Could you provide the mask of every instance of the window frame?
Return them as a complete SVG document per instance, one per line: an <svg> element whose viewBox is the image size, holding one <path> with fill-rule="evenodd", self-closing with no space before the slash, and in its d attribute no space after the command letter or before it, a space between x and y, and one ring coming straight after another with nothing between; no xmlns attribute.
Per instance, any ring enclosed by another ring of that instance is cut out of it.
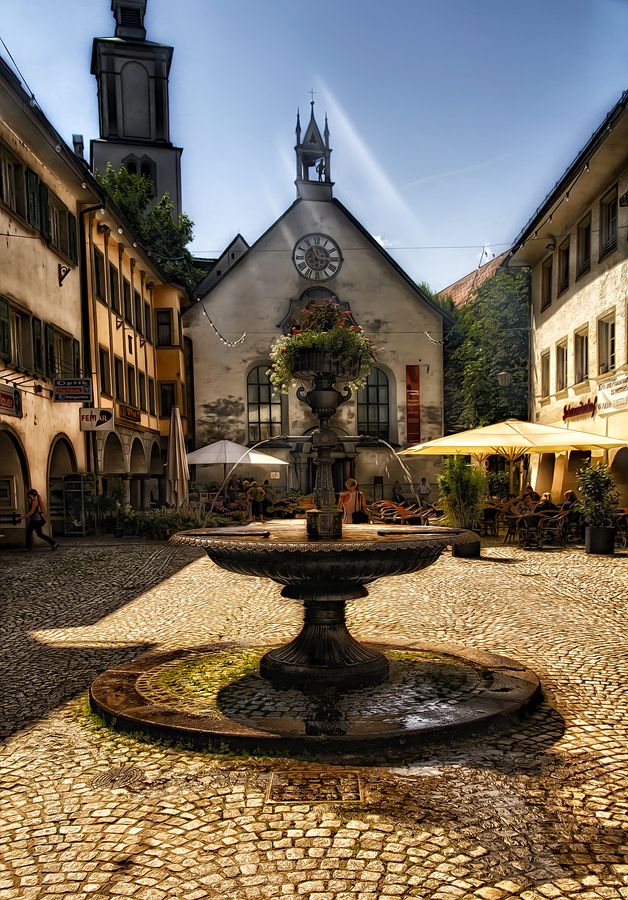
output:
<svg viewBox="0 0 628 900"><path fill-rule="evenodd" d="M105 273L105 256L98 248L94 246L93 253L94 281L93 280L94 297L107 305L107 291Z"/></svg>
<svg viewBox="0 0 628 900"><path fill-rule="evenodd" d="M356 406L358 429L358 433L389 441L390 431L390 379L386 372L378 367L374 367L369 374L364 386L356 392ZM369 383L375 375L375 383ZM383 392L385 396L385 400L380 399ZM385 408L385 417L381 414Z"/></svg>
<svg viewBox="0 0 628 900"><path fill-rule="evenodd" d="M574 380L576 385L586 382L589 378L589 328L588 327L580 329L574 333ZM579 349L584 345L584 353ZM584 363L582 358L584 356Z"/></svg>
<svg viewBox="0 0 628 900"><path fill-rule="evenodd" d="M169 308L155 309L155 333L155 345L158 347L171 347L175 346L174 341L174 323L173 310ZM166 328L169 339L167 342L162 340L160 334L161 328ZM168 322L160 322L160 317L168 316Z"/></svg>
<svg viewBox="0 0 628 900"><path fill-rule="evenodd" d="M169 418L173 407L178 405L178 400L177 381L158 381L159 401L159 414L160 418ZM172 392L173 400L170 404L169 408L165 412L166 404L163 403L164 397L163 391L168 388L172 388Z"/></svg>
<svg viewBox="0 0 628 900"><path fill-rule="evenodd" d="M112 310L119 315L121 314L120 299L119 270L110 260L108 263L108 276L109 298L109 304Z"/></svg>
<svg viewBox="0 0 628 900"><path fill-rule="evenodd" d="M599 261L611 253L617 248L618 234L618 186L616 185L608 191L600 201L599 212L599 238L600 242L599 251Z"/></svg>
<svg viewBox="0 0 628 900"><path fill-rule="evenodd" d="M135 368L132 364L128 363L126 365L126 391L127 399L126 404L134 408L137 408L137 397L136 374Z"/></svg>
<svg viewBox="0 0 628 900"><path fill-rule="evenodd" d="M148 409L149 415L156 416L156 399L155 380L152 376L148 376Z"/></svg>
<svg viewBox="0 0 628 900"><path fill-rule="evenodd" d="M592 219L590 210L579 222L576 229L577 240L576 255L576 269L577 273L576 277L579 278L587 273L591 270L592 256Z"/></svg>
<svg viewBox="0 0 628 900"><path fill-rule="evenodd" d="M558 273L557 296L563 294L569 287L570 265L570 237L569 237L558 247Z"/></svg>
<svg viewBox="0 0 628 900"><path fill-rule="evenodd" d="M555 383L556 393L560 393L566 391L568 387L568 340L566 336L564 339L556 343L555 352Z"/></svg>
<svg viewBox="0 0 628 900"><path fill-rule="evenodd" d="M252 443L277 437L283 433L284 408L280 396L274 389L266 373L270 365L262 363L251 367L247 373L246 380L246 421L248 441ZM273 415L278 412L278 417Z"/></svg>
<svg viewBox="0 0 628 900"><path fill-rule="evenodd" d="M100 389L100 393L108 397L113 398L112 387L111 356L107 347L99 345L98 363L99 367Z"/></svg>
<svg viewBox="0 0 628 900"><path fill-rule="evenodd" d="M553 253L544 259L541 265L541 279L540 302L540 311L543 311L551 305L553 292Z"/></svg>
<svg viewBox="0 0 628 900"><path fill-rule="evenodd" d="M140 411L147 412L147 403L146 380L146 376L144 372L138 369L138 399Z"/></svg>
<svg viewBox="0 0 628 900"><path fill-rule="evenodd" d="M124 362L122 358L114 354L114 361L113 365L114 375L114 382L112 386L114 393L115 399L121 403L125 403L126 398L124 378Z"/></svg>
<svg viewBox="0 0 628 900"><path fill-rule="evenodd" d="M616 353L617 349L616 342L616 321L615 310L600 317L597 322L597 351L598 375L605 375L614 372L616 368ZM603 345L605 350L604 357L608 360L603 363L602 350ZM602 330L608 331L603 342L602 338Z"/></svg>
<svg viewBox="0 0 628 900"><path fill-rule="evenodd" d="M542 399L547 399L550 395L550 372L551 368L550 351L546 350L541 352L539 361L540 381L540 390Z"/></svg>

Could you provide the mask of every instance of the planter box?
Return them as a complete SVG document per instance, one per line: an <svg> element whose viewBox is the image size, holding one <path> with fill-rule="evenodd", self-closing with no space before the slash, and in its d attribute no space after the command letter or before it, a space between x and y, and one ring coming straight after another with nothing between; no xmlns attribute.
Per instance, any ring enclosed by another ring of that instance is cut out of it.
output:
<svg viewBox="0 0 628 900"><path fill-rule="evenodd" d="M585 552L592 554L599 554L610 555L614 554L616 529L615 527L592 527L590 526L585 528Z"/></svg>

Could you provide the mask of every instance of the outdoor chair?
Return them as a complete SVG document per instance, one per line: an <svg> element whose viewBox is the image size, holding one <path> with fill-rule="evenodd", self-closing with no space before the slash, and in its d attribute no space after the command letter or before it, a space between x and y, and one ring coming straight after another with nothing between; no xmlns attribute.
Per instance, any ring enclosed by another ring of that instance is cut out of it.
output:
<svg viewBox="0 0 628 900"><path fill-rule="evenodd" d="M538 524L537 543L538 548L541 549L545 546L553 544L564 548L566 545L566 526L569 513L564 512L557 515L545 516L541 517Z"/></svg>
<svg viewBox="0 0 628 900"><path fill-rule="evenodd" d="M517 528L518 522L521 517L513 513L505 512L506 511L500 513L499 519L501 523L503 523L505 529L505 533L503 542L504 544L514 542L517 540Z"/></svg>
<svg viewBox="0 0 628 900"><path fill-rule="evenodd" d="M517 537L520 545L524 550L533 547L538 547L539 531L539 526L542 515L538 513L537 514L531 513L518 517L517 526Z"/></svg>
<svg viewBox="0 0 628 900"><path fill-rule="evenodd" d="M617 547L626 548L628 545L628 513L621 513L617 515L616 526L616 532L615 543Z"/></svg>
<svg viewBox="0 0 628 900"><path fill-rule="evenodd" d="M498 532L498 514L499 510L495 507L487 507L482 510L482 519L480 524L482 536L497 536Z"/></svg>

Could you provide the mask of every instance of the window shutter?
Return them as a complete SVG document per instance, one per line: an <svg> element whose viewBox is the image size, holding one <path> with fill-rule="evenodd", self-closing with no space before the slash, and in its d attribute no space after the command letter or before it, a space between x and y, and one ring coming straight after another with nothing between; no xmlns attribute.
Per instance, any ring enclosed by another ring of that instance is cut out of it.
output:
<svg viewBox="0 0 628 900"><path fill-rule="evenodd" d="M39 188L40 210L40 230L45 240L50 241L51 236L49 219L48 196L48 191L47 186L40 182Z"/></svg>
<svg viewBox="0 0 628 900"><path fill-rule="evenodd" d="M77 229L76 231L77 222L76 218L72 213L68 212L68 244L69 246L68 253L70 260L76 264L78 260L77 247Z"/></svg>
<svg viewBox="0 0 628 900"><path fill-rule="evenodd" d="M10 357L10 331L9 308L8 302L0 298L0 356L4 358L6 362Z"/></svg>
<svg viewBox="0 0 628 900"><path fill-rule="evenodd" d="M35 173L31 170L27 168L27 217L30 224L38 230L41 230L41 215L40 192L40 184L39 179Z"/></svg>
<svg viewBox="0 0 628 900"><path fill-rule="evenodd" d="M45 329L46 361L46 375L50 378L54 378L55 372L54 334L54 327L46 322Z"/></svg>
<svg viewBox="0 0 628 900"><path fill-rule="evenodd" d="M37 318L32 318L33 357L34 367L36 372L43 372L43 356L42 333L42 328L41 321Z"/></svg>

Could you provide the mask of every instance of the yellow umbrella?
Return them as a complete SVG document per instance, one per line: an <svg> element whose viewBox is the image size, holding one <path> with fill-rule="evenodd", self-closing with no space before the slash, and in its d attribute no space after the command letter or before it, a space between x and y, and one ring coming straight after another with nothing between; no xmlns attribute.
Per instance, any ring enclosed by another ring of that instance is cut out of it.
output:
<svg viewBox="0 0 628 900"><path fill-rule="evenodd" d="M512 465L520 457L527 454L552 452L557 453L570 450L615 449L626 446L626 441L607 437L593 433L513 419L509 419L502 422L461 432L413 446L401 451L398 455L436 455L459 454L471 455L481 460L492 454L501 455L509 461L511 488L512 490Z"/></svg>

